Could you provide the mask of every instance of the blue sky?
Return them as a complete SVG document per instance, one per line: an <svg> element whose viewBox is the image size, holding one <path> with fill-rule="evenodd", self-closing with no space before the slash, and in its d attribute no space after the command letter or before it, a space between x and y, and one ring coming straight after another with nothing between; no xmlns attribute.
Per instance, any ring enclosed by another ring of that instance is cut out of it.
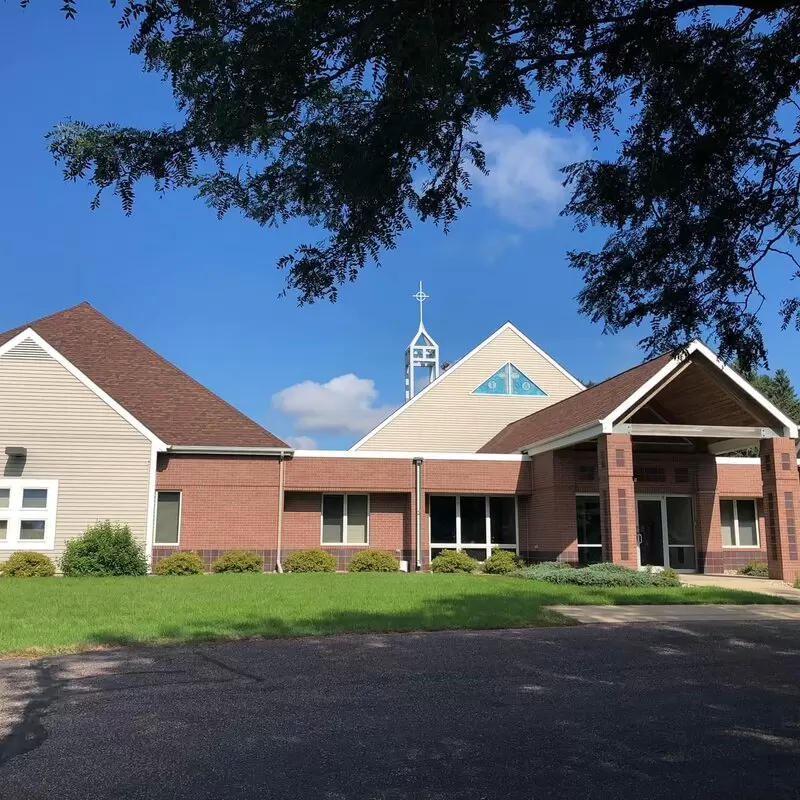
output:
<svg viewBox="0 0 800 800"><path fill-rule="evenodd" d="M158 197L145 184L139 188L134 215L126 219L112 196L94 213L88 207L92 191L84 185L64 183L43 139L52 125L66 118L149 126L176 120L169 89L127 53L127 36L116 27L117 14L103 2L82 3L78 21L66 23L52 2L36 0L23 12L14 0L0 3L0 61L4 123L0 129L0 254L4 284L0 306L0 331L85 300L281 437L307 437L324 447L346 447L361 436L358 429L403 400L403 351L417 327L417 307L411 297L421 279L430 298L426 305L426 324L447 360L455 360L509 319L580 380L600 380L640 361L635 330L609 337L576 313L580 276L566 266L565 253L570 247L588 247L601 241L596 232L580 235L556 215L563 201L557 169L591 147L586 134L549 129L544 114L527 118L510 116L482 131L493 174L477 184L472 205L446 238L432 225L410 231L378 269L367 268L356 283L345 286L337 303L299 307L291 296L279 298L284 279L274 266L278 257L320 234L298 223L279 229L263 229L232 214L222 221L187 192ZM796 332L781 332L773 310L786 286L784 265L765 262L764 286L770 299L764 327L772 367L785 367L800 382L795 350L800 340ZM313 420L300 412L310 396L331 405L331 414ZM312 383L276 402L296 414L283 413L272 399L283 390L305 382ZM337 377L353 377L322 387Z"/></svg>

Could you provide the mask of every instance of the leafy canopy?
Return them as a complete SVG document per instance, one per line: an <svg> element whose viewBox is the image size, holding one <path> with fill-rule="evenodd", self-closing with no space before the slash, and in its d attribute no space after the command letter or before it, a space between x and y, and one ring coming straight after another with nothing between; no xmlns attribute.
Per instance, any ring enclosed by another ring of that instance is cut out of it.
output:
<svg viewBox="0 0 800 800"><path fill-rule="evenodd" d="M126 213L131 213L137 182L150 177L159 191L191 186L219 215L235 209L263 226L301 217L325 230L327 238L300 246L278 262L287 272L287 286L303 302L336 297L340 285L380 257L415 220L432 220L446 230L469 201L469 167L486 168L474 122L508 108L528 113L537 101L549 103L554 124L586 127L597 138L607 129L619 137L615 159L590 159L565 170L574 194L565 210L581 229L599 224L607 235L601 249L569 252L569 262L584 273L585 285L579 296L580 310L612 331L642 323L652 326L642 344L653 352L676 346L709 329L723 354L750 366L766 359L758 318L763 299L757 279L769 253L784 254L795 276L800 184L796 163L800 150L797 91L800 69L800 11L796 2L696 0L449 0L397 0L391 3L357 0L111 0L133 32L131 51L170 81L184 124L152 130L69 121L50 133L50 147L69 179L86 179L97 188L96 205L105 189L118 195ZM798 323L799 297L786 297L781 308L784 324ZM65 15L74 16L81 0L62 0Z"/></svg>

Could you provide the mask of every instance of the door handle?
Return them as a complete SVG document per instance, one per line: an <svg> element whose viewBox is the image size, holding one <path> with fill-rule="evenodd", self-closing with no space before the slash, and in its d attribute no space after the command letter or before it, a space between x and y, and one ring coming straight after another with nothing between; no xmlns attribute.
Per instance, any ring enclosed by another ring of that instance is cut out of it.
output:
<svg viewBox="0 0 800 800"><path fill-rule="evenodd" d="M641 533L637 533L637 544L640 545L642 544L642 535Z"/></svg>

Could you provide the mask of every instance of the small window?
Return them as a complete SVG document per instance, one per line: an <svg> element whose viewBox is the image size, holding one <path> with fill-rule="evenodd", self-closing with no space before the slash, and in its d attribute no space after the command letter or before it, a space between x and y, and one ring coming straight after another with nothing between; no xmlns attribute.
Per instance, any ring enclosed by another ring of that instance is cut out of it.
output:
<svg viewBox="0 0 800 800"><path fill-rule="evenodd" d="M578 560L580 564L596 563L602 561L602 543L600 505L599 495L576 495L576 502L577 541L578 545Z"/></svg>
<svg viewBox="0 0 800 800"><path fill-rule="evenodd" d="M0 548L16 550L48 550L54 548L58 482L23 479L3 481L0 490Z"/></svg>
<svg viewBox="0 0 800 800"><path fill-rule="evenodd" d="M322 529L321 538L322 544L334 545L341 544L364 545L368 543L369 499L368 495L358 494L349 495L333 494L325 494L322 498Z"/></svg>
<svg viewBox="0 0 800 800"><path fill-rule="evenodd" d="M159 545L178 545L180 532L181 502L181 491L158 491L156 498L157 502L154 544Z"/></svg>
<svg viewBox="0 0 800 800"><path fill-rule="evenodd" d="M752 499L722 499L720 503L720 513L723 547L759 547L759 534L756 501Z"/></svg>
<svg viewBox="0 0 800 800"><path fill-rule="evenodd" d="M637 482L646 483L664 483L666 480L666 472L664 466L654 465L642 465L636 467L634 471L634 477Z"/></svg>
<svg viewBox="0 0 800 800"><path fill-rule="evenodd" d="M596 480L596 469L594 465L583 464L578 466L578 480L582 482L592 482Z"/></svg>

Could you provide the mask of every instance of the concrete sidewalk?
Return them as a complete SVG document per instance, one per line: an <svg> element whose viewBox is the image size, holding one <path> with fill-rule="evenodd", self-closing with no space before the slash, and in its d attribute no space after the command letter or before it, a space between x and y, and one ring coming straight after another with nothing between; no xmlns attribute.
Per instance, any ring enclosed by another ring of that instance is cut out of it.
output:
<svg viewBox="0 0 800 800"><path fill-rule="evenodd" d="M693 586L707 587L711 586L776 596L800 602L800 590L793 588L783 581L734 575L692 574L681 574L680 579L683 584Z"/></svg>
<svg viewBox="0 0 800 800"><path fill-rule="evenodd" d="M628 606L585 605L587 606L551 606L552 610L583 623L621 624L626 623L678 623L703 622L800 621L800 605L650 605Z"/></svg>

